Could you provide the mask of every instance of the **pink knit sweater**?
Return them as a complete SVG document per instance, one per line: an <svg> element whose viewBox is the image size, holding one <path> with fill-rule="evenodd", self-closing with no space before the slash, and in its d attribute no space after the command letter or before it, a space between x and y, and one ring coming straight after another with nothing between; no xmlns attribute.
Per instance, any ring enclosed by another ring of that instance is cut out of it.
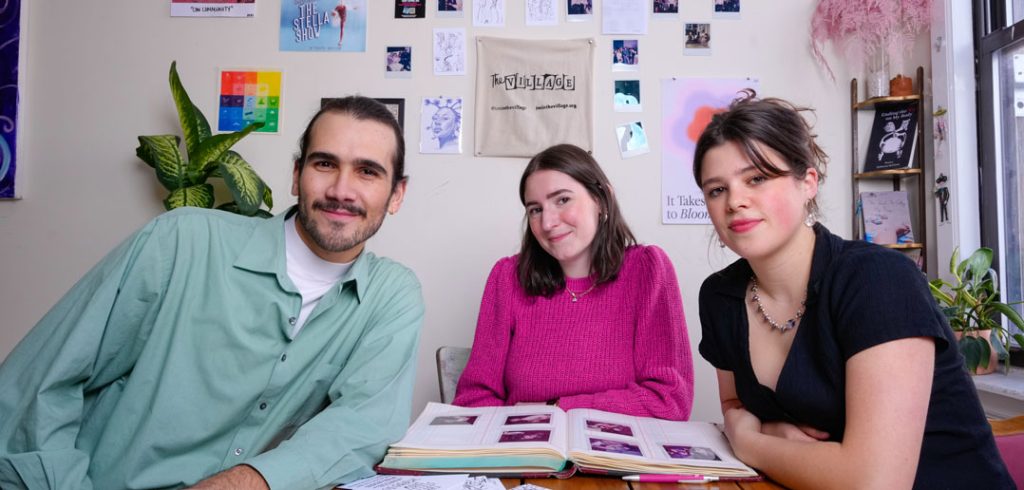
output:
<svg viewBox="0 0 1024 490"><path fill-rule="evenodd" d="M617 280L600 285L574 303L566 290L547 298L527 295L516 278L517 256L500 259L492 270L484 292L471 356L458 384L454 404L466 406L512 405L521 402L541 402L557 398L562 409L590 408L619 413L685 421L690 415L693 395L693 367L680 293L672 263L657 246L635 246L628 248ZM567 279L567 287L578 294L590 288L593 278Z"/></svg>

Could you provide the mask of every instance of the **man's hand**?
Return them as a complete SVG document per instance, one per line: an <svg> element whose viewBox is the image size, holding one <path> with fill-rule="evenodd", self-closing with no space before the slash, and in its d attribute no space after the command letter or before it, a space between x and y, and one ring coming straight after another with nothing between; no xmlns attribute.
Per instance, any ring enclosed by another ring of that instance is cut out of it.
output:
<svg viewBox="0 0 1024 490"><path fill-rule="evenodd" d="M235 489L250 490L270 490L268 485L260 473L253 468L247 465L238 465L201 481L194 486L189 488L196 490L231 490Z"/></svg>

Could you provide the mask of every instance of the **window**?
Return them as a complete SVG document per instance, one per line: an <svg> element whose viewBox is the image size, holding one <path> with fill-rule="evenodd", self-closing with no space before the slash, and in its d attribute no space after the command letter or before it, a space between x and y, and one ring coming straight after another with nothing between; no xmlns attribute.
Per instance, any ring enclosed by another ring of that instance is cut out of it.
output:
<svg viewBox="0 0 1024 490"><path fill-rule="evenodd" d="M996 253L995 267L1001 274L1003 301L1010 303L1024 301L1024 267L1021 260L1024 255L1024 215L1020 212L1024 198L1024 0L988 0L975 4L975 34L978 64L978 115L982 245L993 249ZM1021 305L1016 305L1017 312L1024 312Z"/></svg>

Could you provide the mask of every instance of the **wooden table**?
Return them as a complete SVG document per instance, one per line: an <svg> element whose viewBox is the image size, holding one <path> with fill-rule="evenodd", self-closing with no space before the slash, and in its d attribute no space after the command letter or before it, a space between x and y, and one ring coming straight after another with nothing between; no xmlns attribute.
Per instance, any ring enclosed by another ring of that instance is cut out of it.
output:
<svg viewBox="0 0 1024 490"><path fill-rule="evenodd" d="M561 480L552 478L538 479L503 478L502 481L507 490L525 483L529 483L553 490L685 490L689 489L748 490L785 490L782 486L767 480L759 482L734 482L730 481L701 484L676 484L628 482L616 477L586 476L577 475L570 478Z"/></svg>

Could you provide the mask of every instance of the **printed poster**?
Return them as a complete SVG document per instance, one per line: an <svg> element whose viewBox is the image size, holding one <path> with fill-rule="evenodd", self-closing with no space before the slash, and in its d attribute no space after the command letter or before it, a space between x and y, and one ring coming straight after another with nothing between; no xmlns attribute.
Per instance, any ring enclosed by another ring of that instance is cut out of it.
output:
<svg viewBox="0 0 1024 490"><path fill-rule="evenodd" d="M250 18L255 16L256 5L254 0L171 0L170 16L175 17L239 17Z"/></svg>
<svg viewBox="0 0 1024 490"><path fill-rule="evenodd" d="M395 0L395 9L394 18L399 19L404 19L425 18L426 5L425 4L426 0Z"/></svg>
<svg viewBox="0 0 1024 490"><path fill-rule="evenodd" d="M713 115L727 107L743 88L758 90L759 83L756 79L686 78L662 80L662 219L662 224L710 224L702 192L693 177L692 166L696 142Z"/></svg>
<svg viewBox="0 0 1024 490"><path fill-rule="evenodd" d="M592 39L554 40L524 40L478 36L474 152L478 156L529 157L554 144L570 143L589 151L593 149L593 109L592 104L594 43Z"/></svg>
<svg viewBox="0 0 1024 490"><path fill-rule="evenodd" d="M19 89L18 85L20 32L21 0L9 0L0 5L0 198L15 198L15 176L17 151L18 107Z"/></svg>
<svg viewBox="0 0 1024 490"><path fill-rule="evenodd" d="M367 0L286 0L281 2L280 51L323 51L366 52L367 12Z"/></svg>
<svg viewBox="0 0 1024 490"><path fill-rule="evenodd" d="M217 130L225 132L238 131L255 122L263 122L264 126L253 133L279 133L281 98L281 83L282 73L278 71L222 70L220 76L218 123Z"/></svg>

